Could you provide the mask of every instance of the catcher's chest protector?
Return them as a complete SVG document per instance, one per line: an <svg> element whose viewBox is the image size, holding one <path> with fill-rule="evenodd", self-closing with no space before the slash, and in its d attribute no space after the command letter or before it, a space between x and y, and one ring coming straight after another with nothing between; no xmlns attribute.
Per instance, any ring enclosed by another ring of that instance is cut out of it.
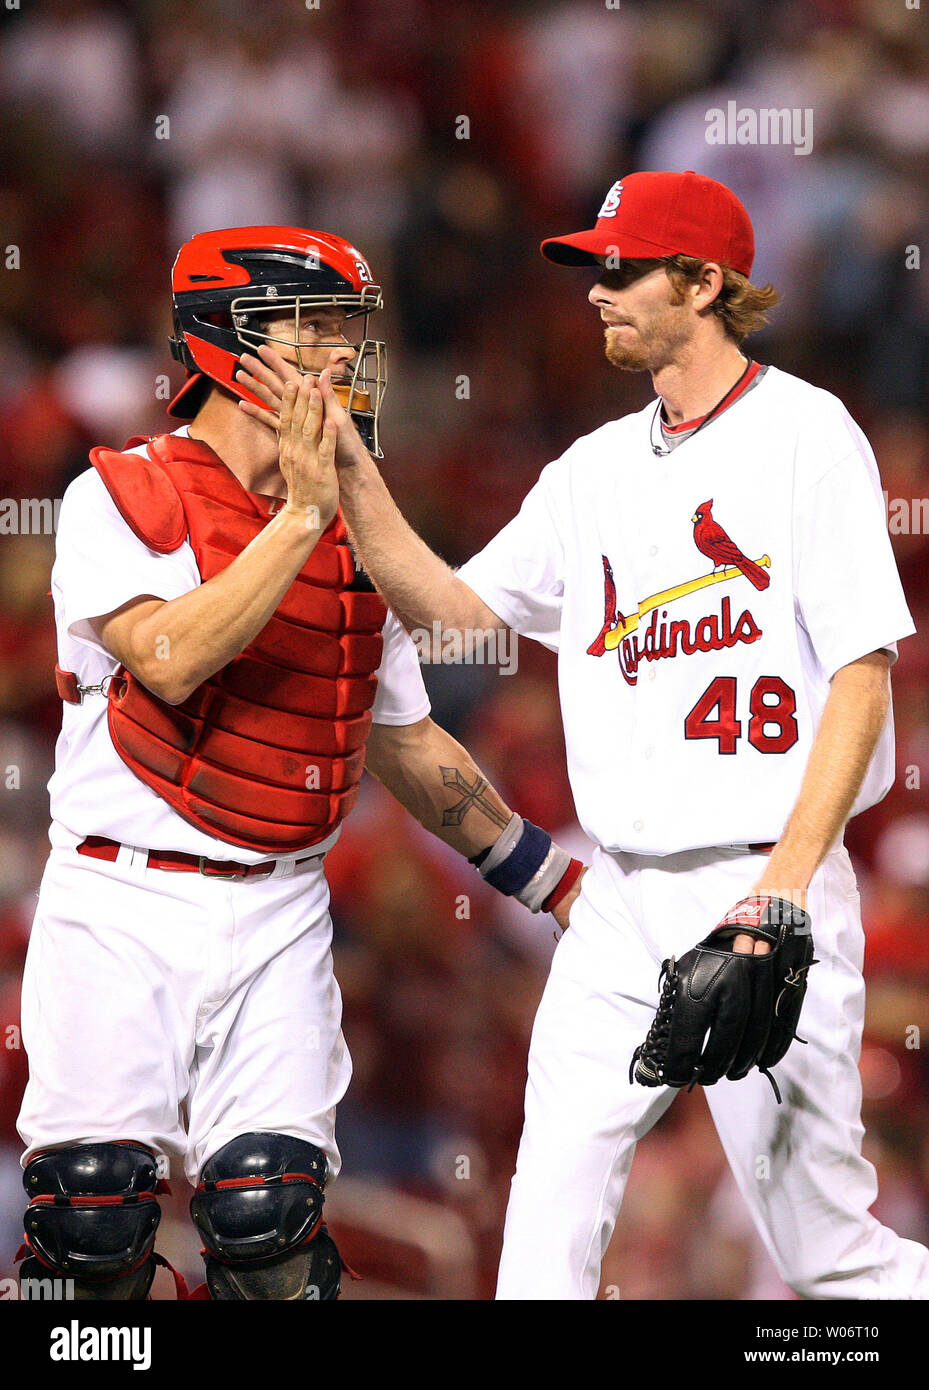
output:
<svg viewBox="0 0 929 1390"><path fill-rule="evenodd" d="M298 850L322 841L336 828L357 799L381 653L385 603L375 591L354 588L355 565L342 518L336 515L271 619L241 654L196 689L181 705L172 706L153 694L122 667L108 687L108 726L117 753L135 774L197 828L233 844L271 853ZM149 548L169 554L188 538L203 582L215 576L241 552L269 521L269 499L247 492L212 450L202 442L165 434L149 442L146 456L96 448L90 457L126 523Z"/></svg>

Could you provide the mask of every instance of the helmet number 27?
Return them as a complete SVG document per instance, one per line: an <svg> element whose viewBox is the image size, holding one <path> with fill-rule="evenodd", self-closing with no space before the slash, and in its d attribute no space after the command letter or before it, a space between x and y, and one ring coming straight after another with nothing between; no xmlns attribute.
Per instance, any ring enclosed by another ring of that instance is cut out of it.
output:
<svg viewBox="0 0 929 1390"><path fill-rule="evenodd" d="M785 753L798 741L795 692L778 676L760 676L752 686L749 699L748 742L761 753ZM686 739L718 739L720 754L731 755L737 753L737 740L742 737L742 724L737 715L737 678L716 676L684 719L684 730Z"/></svg>

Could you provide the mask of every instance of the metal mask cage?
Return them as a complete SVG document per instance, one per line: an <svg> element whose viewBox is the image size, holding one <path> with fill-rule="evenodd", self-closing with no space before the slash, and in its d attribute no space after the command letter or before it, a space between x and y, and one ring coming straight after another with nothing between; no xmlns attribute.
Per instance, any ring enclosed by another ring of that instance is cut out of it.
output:
<svg viewBox="0 0 929 1390"><path fill-rule="evenodd" d="M357 293L339 294L276 295L269 293L236 297L229 305L234 333L244 347L254 350L263 342L289 347L296 352L295 368L303 375L317 375L325 367L311 368L305 361L305 355L322 349L349 346L355 354L350 379L332 381L335 391L345 409L349 411L367 448L378 458L383 458L379 437L380 410L387 383L386 342L368 337L369 315L382 307L383 299L380 288L372 285ZM344 335L333 339L325 338L311 343L301 338L301 317L318 310L340 311L346 320L364 316L359 342L350 342ZM284 318L293 315L293 338L262 332L259 322L269 317Z"/></svg>

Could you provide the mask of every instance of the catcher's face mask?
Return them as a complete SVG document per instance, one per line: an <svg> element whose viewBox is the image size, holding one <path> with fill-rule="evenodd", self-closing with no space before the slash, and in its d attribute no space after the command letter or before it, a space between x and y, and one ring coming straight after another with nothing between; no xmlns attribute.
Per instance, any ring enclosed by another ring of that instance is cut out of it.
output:
<svg viewBox="0 0 929 1390"><path fill-rule="evenodd" d="M367 446L380 458L378 427L380 407L386 384L386 343L369 337L369 315L382 307L382 295L379 287L370 287L355 295L300 295L276 299L270 312L268 297L241 296L233 299L230 307L237 338L252 353L262 342L270 344L303 375L317 375L329 366L336 396L353 417Z"/></svg>

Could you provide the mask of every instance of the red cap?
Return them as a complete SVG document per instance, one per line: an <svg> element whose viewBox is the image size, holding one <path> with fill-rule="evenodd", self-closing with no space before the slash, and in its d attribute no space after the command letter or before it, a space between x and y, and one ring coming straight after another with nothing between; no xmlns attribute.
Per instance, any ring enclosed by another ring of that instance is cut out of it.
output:
<svg viewBox="0 0 929 1390"><path fill-rule="evenodd" d="M624 258L654 259L680 254L718 263L749 276L754 256L754 240L751 222L745 207L728 187L715 180L689 170L685 172L636 172L616 182L607 194L593 229L543 241L540 250L547 259L564 265L591 265L597 255Z"/></svg>

